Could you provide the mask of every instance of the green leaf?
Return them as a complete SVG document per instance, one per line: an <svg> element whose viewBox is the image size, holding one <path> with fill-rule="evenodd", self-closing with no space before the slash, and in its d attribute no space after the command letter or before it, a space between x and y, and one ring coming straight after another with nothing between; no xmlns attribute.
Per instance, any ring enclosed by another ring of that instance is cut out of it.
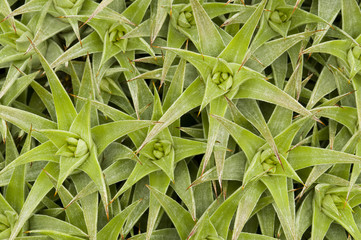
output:
<svg viewBox="0 0 361 240"><path fill-rule="evenodd" d="M217 56L222 50L225 46L221 36L216 27L199 2L195 0L190 0L198 32L200 45L202 54L213 56Z"/></svg>
<svg viewBox="0 0 361 240"><path fill-rule="evenodd" d="M71 124L76 116L76 111L71 100L69 96L62 85L59 79L55 73L52 69L47 61L37 48L32 44L38 55L42 65L47 75L50 86L52 93L57 116L58 124L58 128L61 130L68 130Z"/></svg>
<svg viewBox="0 0 361 240"><path fill-rule="evenodd" d="M81 237L85 237L88 235L85 233L80 229L64 221L49 216L36 214L29 219L29 222L31 226L31 231L37 232L35 231L40 230L48 230L71 235Z"/></svg>
<svg viewBox="0 0 361 240"><path fill-rule="evenodd" d="M361 29L357 24L361 19L361 12L359 6L355 0L342 0L342 29L346 32L348 33L354 38L358 37L361 33Z"/></svg>
<svg viewBox="0 0 361 240"><path fill-rule="evenodd" d="M275 202L274 206L282 226L284 232L287 239L296 239L295 220L292 215L289 200L287 182L287 178L283 176L270 176L268 177L262 178L263 183L267 186L267 188L270 192Z"/></svg>
<svg viewBox="0 0 361 240"><path fill-rule="evenodd" d="M56 129L57 127L55 122L54 124L54 122L29 112L14 108L1 105L0 106L0 117L5 120L17 126L26 132L29 132L30 129ZM32 134L38 141L43 142L47 141L47 137L46 139L42 134L38 133L36 131Z"/></svg>
<svg viewBox="0 0 361 240"><path fill-rule="evenodd" d="M360 163L361 157L349 154L343 152L326 149L305 146L301 146L295 148L289 152L288 160L289 162L295 170L301 169L310 166L318 165L323 164L337 164L356 163Z"/></svg>
<svg viewBox="0 0 361 240"><path fill-rule="evenodd" d="M140 202L140 200L135 202L134 202L121 212L111 219L111 221L97 233L97 239L103 240L114 240L118 239L118 236L122 229L124 223L129 215Z"/></svg>
<svg viewBox="0 0 361 240"><path fill-rule="evenodd" d="M270 83L264 80L258 79L251 79L253 80L248 80L243 83L234 98L248 98L260 100L278 105L299 113L305 116L313 115L312 113L306 109L299 103L293 98L286 93Z"/></svg>
<svg viewBox="0 0 361 240"><path fill-rule="evenodd" d="M14 82L4 96L1 97L1 103L4 105L9 105L23 92L34 79L38 72L34 72L36 73L29 74L19 78Z"/></svg>
<svg viewBox="0 0 361 240"><path fill-rule="evenodd" d="M24 184L25 180L25 171L26 169L24 165L17 166L14 170L9 183L7 187L6 194L6 200L13 206L14 210L18 212L19 213L22 207L25 200L25 188ZM32 141L31 132L30 132L27 137L24 144L21 153L22 155L30 150ZM14 144L13 140L7 139L6 142L6 148L8 148L8 145L13 148L14 153L15 153L14 157L17 157L18 155L15 144ZM9 154L7 149L6 159L7 162L8 160L8 156L12 155L13 154ZM12 136L8 132L7 137L8 137ZM13 160L15 159L10 159Z"/></svg>
<svg viewBox="0 0 361 240"><path fill-rule="evenodd" d="M252 37L258 23L263 12L265 5L268 2L265 0L263 0L258 6L254 12L251 16L243 26L233 38L232 40L220 54L219 57L229 62L237 63L242 64Z"/></svg>
<svg viewBox="0 0 361 240"><path fill-rule="evenodd" d="M54 176L57 176L58 169L57 168L57 164L51 162L48 163L43 172L40 173L27 197L22 209L20 213L19 212L19 217L14 226L12 230L11 235L9 239L14 240L21 230L25 223L31 216L33 212L37 206L46 195L53 187L52 182L48 178L44 171L49 173ZM27 154L21 155L23 156ZM27 152L30 153L31 151Z"/></svg>
<svg viewBox="0 0 361 240"><path fill-rule="evenodd" d="M259 198L264 191L266 187L260 182L255 182L244 188L240 187L229 197L219 207L211 216L211 220L217 231L223 238L227 237L228 232L231 221L236 210L238 205L238 209L236 215L236 220L233 233L233 238L238 236L242 230L243 226L247 220L251 213ZM243 207L246 211L242 211ZM241 221L243 216L244 221Z"/></svg>
<svg viewBox="0 0 361 240"><path fill-rule="evenodd" d="M161 206L154 196L155 195L150 194L149 209L149 215L147 223L147 239L150 239L152 234L155 229L156 225L156 222L160 212ZM163 194L166 194L169 184L169 178L164 172L160 171L155 171L157 172L150 173L149 176L149 183L152 188L156 189Z"/></svg>
<svg viewBox="0 0 361 240"><path fill-rule="evenodd" d="M173 104L163 115L159 120L160 124L155 125L152 129L148 134L146 138L138 149L139 151L152 139L161 131L167 127L172 123L179 118L185 113L194 108L200 105L202 100L204 88L203 84L199 78L191 84Z"/></svg>
<svg viewBox="0 0 361 240"><path fill-rule="evenodd" d="M153 124L153 122L148 120L121 120L119 121L113 122L105 124L100 125L92 128L91 131L94 142L97 147L98 154L102 153L107 146L114 141L119 138L127 134L139 129L149 126Z"/></svg>
<svg viewBox="0 0 361 240"><path fill-rule="evenodd" d="M39 161L50 161L56 163L60 162L59 161L59 157L54 155L58 150L54 144L49 141L48 141L19 156L19 157L14 160L4 168L2 169L0 173L3 174L7 171L16 167L17 166L32 162Z"/></svg>
<svg viewBox="0 0 361 240"><path fill-rule="evenodd" d="M178 204L176 201L169 197L163 194L157 190L149 186L148 187L152 193L159 203L160 203L167 214L176 228L179 235L181 239L187 239L188 236L192 229L194 225L194 223L190 213Z"/></svg>
<svg viewBox="0 0 361 240"><path fill-rule="evenodd" d="M247 158L250 162L257 151L265 142L263 139L253 134L253 133L246 129L224 118L217 116L213 115L212 117L213 117L222 124L231 135L244 152L246 154Z"/></svg>

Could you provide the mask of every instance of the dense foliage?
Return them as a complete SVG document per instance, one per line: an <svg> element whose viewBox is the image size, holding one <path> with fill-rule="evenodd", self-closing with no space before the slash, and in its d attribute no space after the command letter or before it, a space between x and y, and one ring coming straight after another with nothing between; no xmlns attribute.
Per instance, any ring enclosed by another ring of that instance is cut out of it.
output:
<svg viewBox="0 0 361 240"><path fill-rule="evenodd" d="M0 0L0 162L0 239L110 240L121 239L213 240L240 239L260 240L283 239L341 240L361 238L361 13L359 0L182 0Z"/></svg>

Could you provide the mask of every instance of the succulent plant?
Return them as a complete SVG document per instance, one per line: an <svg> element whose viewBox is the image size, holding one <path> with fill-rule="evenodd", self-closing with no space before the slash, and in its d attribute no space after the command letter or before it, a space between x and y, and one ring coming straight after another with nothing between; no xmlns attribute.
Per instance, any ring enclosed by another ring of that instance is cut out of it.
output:
<svg viewBox="0 0 361 240"><path fill-rule="evenodd" d="M0 155L0 239L87 239L91 240L144 239L235 240L239 239L334 240L361 239L360 177L361 169L361 13L359 1L353 0L232 0L26 0L0 0Z"/></svg>

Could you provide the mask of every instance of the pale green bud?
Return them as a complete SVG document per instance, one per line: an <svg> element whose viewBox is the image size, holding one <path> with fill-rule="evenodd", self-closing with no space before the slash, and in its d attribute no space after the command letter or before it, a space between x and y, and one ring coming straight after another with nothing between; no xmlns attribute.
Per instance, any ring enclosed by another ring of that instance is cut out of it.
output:
<svg viewBox="0 0 361 240"><path fill-rule="evenodd" d="M152 153L154 157L154 160L158 160L164 157L169 155L172 149L172 146L170 141L166 140L158 140L153 144L153 148Z"/></svg>
<svg viewBox="0 0 361 240"><path fill-rule="evenodd" d="M195 20L192 12L190 11L183 11L179 14L177 22L178 26L179 26L183 28L190 28L195 25Z"/></svg>
<svg viewBox="0 0 361 240"><path fill-rule="evenodd" d="M233 77L231 73L218 71L214 73L211 78L212 82L214 83L220 88L225 91L229 89L232 86L233 82Z"/></svg>
<svg viewBox="0 0 361 240"><path fill-rule="evenodd" d="M58 155L66 157L81 157L88 153L89 151L88 147L84 140L75 138L73 137L68 137L66 140L66 144L65 144L57 151L56 155Z"/></svg>
<svg viewBox="0 0 361 240"><path fill-rule="evenodd" d="M269 172L267 173L272 174L276 173L277 169L277 167L279 164L279 163L273 152L270 148L266 149L267 150L262 151L261 155L260 160L263 170Z"/></svg>
<svg viewBox="0 0 361 240"><path fill-rule="evenodd" d="M280 11L276 10L275 10L271 13L270 17L270 21L272 21L274 23L280 24L286 22L288 18L288 16L284 13Z"/></svg>
<svg viewBox="0 0 361 240"><path fill-rule="evenodd" d="M223 71L221 75L222 81L222 82L228 79L229 75L228 73L224 72Z"/></svg>
<svg viewBox="0 0 361 240"><path fill-rule="evenodd" d="M122 39L122 38L127 32L127 30L121 25L117 23L115 24L113 24L112 27L110 27L108 32L109 40L111 43L117 46L123 51L127 50L126 49L128 39Z"/></svg>
<svg viewBox="0 0 361 240"><path fill-rule="evenodd" d="M67 138L66 140L68 144L73 146L77 146L78 142L78 139L71 137Z"/></svg>

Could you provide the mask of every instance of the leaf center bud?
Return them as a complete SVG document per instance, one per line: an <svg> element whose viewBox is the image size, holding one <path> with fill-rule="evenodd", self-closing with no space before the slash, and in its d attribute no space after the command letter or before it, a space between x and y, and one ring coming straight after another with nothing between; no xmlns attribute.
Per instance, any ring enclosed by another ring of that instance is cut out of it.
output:
<svg viewBox="0 0 361 240"><path fill-rule="evenodd" d="M260 159L263 170L271 174L273 174L276 172L277 168L277 166L279 163L276 157L271 149L267 149L262 152L261 155Z"/></svg>
<svg viewBox="0 0 361 240"><path fill-rule="evenodd" d="M73 157L77 158L82 157L88 153L89 151L88 147L85 141L79 138L69 137L67 138L66 139L66 143L60 148L56 154L62 156L69 157Z"/></svg>
<svg viewBox="0 0 361 240"><path fill-rule="evenodd" d="M270 17L270 21L272 21L273 23L282 24L280 23L285 23L288 19L288 18L287 14L283 12L278 10L274 10L271 14Z"/></svg>
<svg viewBox="0 0 361 240"><path fill-rule="evenodd" d="M171 151L172 147L171 142L167 140L157 140L159 141L155 141L153 145L152 153L154 157L153 159L156 160L158 160L164 157L169 155Z"/></svg>
<svg viewBox="0 0 361 240"><path fill-rule="evenodd" d="M218 71L214 73L213 74L211 78L212 82L214 83L220 88L226 91L227 90L232 86L233 80L233 76L231 73Z"/></svg>
<svg viewBox="0 0 361 240"><path fill-rule="evenodd" d="M190 28L195 25L196 25L193 13L191 12L193 11L185 10L187 11L183 11L179 14L177 22L178 25L183 28Z"/></svg>

